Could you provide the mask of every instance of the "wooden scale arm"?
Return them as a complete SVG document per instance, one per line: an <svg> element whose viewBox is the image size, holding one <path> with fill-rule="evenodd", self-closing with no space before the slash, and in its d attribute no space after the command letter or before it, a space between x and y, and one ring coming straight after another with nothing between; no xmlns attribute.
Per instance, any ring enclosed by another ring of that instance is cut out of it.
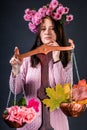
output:
<svg viewBox="0 0 87 130"><path fill-rule="evenodd" d="M19 58L20 59L26 58L26 57L38 54L43 53L43 54L47 54L52 51L64 51L73 50L75 47L73 41L71 39L69 40L70 46L63 47L61 46L50 46L45 44L40 46L40 47L37 48L31 51L21 54L17 55L19 54L15 52L15 57Z"/></svg>

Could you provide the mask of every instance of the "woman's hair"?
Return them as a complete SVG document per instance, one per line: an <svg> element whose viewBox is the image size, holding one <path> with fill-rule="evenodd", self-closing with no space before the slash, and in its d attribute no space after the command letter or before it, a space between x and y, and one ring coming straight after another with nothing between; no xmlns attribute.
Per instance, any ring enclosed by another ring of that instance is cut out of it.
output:
<svg viewBox="0 0 87 130"><path fill-rule="evenodd" d="M56 38L56 42L57 42L59 46L67 46L66 41L66 39L63 26L62 23L61 25L59 21L56 21L50 17L46 16L48 17L46 17L41 21L43 22L45 18L47 18L51 19L54 26L54 30L56 34L57 40ZM63 67L66 67L68 62L70 61L70 52L68 51L61 51L60 54L60 59L63 65ZM34 44L31 50L32 50L42 45L43 44L40 38L40 34L41 30L39 25L38 33L36 37L35 43ZM32 56L31 57L31 65L32 67L36 67L36 65L40 62L39 58L35 55L34 55Z"/></svg>

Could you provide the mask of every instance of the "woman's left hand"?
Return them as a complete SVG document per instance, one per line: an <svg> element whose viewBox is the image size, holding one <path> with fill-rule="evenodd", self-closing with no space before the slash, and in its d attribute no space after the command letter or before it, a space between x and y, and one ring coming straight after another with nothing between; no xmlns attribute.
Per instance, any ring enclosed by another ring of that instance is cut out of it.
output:
<svg viewBox="0 0 87 130"><path fill-rule="evenodd" d="M55 62L60 60L60 51L53 51L52 53L53 61ZM47 45L52 46L59 46L57 42L52 40L53 41L47 44Z"/></svg>

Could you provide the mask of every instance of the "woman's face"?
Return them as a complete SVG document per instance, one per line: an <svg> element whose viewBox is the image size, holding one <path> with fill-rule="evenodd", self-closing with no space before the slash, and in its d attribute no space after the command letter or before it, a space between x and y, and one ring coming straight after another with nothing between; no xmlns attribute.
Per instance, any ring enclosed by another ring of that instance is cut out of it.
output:
<svg viewBox="0 0 87 130"><path fill-rule="evenodd" d="M54 26L50 18L45 18L42 24L41 23L41 28L40 37L43 44L48 44L53 41L56 41L56 34L54 30Z"/></svg>

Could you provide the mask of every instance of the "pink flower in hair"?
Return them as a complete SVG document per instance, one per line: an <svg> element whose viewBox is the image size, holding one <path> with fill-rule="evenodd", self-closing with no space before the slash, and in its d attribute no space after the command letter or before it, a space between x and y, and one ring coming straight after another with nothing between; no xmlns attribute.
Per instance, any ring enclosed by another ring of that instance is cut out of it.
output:
<svg viewBox="0 0 87 130"><path fill-rule="evenodd" d="M27 21L30 21L32 16L31 11L28 7L25 11L24 19Z"/></svg>
<svg viewBox="0 0 87 130"><path fill-rule="evenodd" d="M32 32L36 33L39 25L42 21L42 19L46 17L47 16L51 17L55 20L60 20L58 21L62 24L66 24L71 23L69 22L73 20L73 15L66 15L69 13L69 9L68 7L64 7L61 3L58 2L58 0L51 0L51 2L49 4L45 5L39 9L37 10L39 11L27 9L26 8L24 17L25 21L29 21L30 22L29 27L29 28Z"/></svg>
<svg viewBox="0 0 87 130"><path fill-rule="evenodd" d="M37 12L34 10L27 9L25 10L24 19L26 21L30 21L35 14Z"/></svg>
<svg viewBox="0 0 87 130"><path fill-rule="evenodd" d="M53 17L56 21L61 19L62 17L62 15L58 13L55 13L54 12Z"/></svg>
<svg viewBox="0 0 87 130"><path fill-rule="evenodd" d="M33 16L36 14L36 10L31 10L32 17Z"/></svg>
<svg viewBox="0 0 87 130"><path fill-rule="evenodd" d="M67 23L68 21L72 21L73 19L73 15L67 15L66 18Z"/></svg>
<svg viewBox="0 0 87 130"><path fill-rule="evenodd" d="M31 15L25 14L24 17L25 22L26 21L30 21L31 19Z"/></svg>
<svg viewBox="0 0 87 130"><path fill-rule="evenodd" d="M52 13L52 8L48 8L46 12L46 15L50 16Z"/></svg>
<svg viewBox="0 0 87 130"><path fill-rule="evenodd" d="M64 11L64 7L63 6L59 6L56 11L56 12L61 15L65 12L62 11Z"/></svg>
<svg viewBox="0 0 87 130"><path fill-rule="evenodd" d="M38 12L41 17L45 17L47 9L47 8L48 7L44 6L38 10Z"/></svg>
<svg viewBox="0 0 87 130"><path fill-rule="evenodd" d="M31 10L28 8L26 9L25 10L25 14L30 14Z"/></svg>
<svg viewBox="0 0 87 130"><path fill-rule="evenodd" d="M68 7L64 7L63 10L64 14L67 14L69 12L69 8Z"/></svg>
<svg viewBox="0 0 87 130"><path fill-rule="evenodd" d="M25 11L25 14L32 15L34 15L36 12L36 10L30 10L28 7Z"/></svg>
<svg viewBox="0 0 87 130"><path fill-rule="evenodd" d="M58 1L56 0L52 0L49 5L49 8L50 6L53 10L57 8L56 7L58 6Z"/></svg>
<svg viewBox="0 0 87 130"><path fill-rule="evenodd" d="M37 32L36 25L32 24L34 23L29 22L28 27L29 25L29 28L31 31L36 33Z"/></svg>
<svg viewBox="0 0 87 130"><path fill-rule="evenodd" d="M34 16L32 18L32 23L36 25L39 25L41 22L41 16L37 11Z"/></svg>

